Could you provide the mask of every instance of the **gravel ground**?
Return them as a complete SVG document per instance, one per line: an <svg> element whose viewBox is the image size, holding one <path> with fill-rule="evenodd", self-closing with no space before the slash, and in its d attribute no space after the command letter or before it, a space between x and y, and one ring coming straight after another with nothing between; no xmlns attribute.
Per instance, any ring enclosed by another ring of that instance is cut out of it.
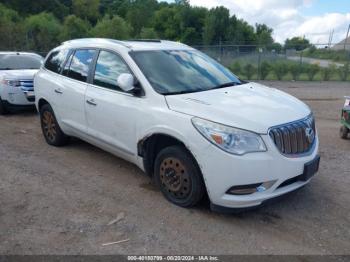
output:
<svg viewBox="0 0 350 262"><path fill-rule="evenodd" d="M334 82L266 82L266 84L279 88L304 100L315 112L320 139L320 153L322 158L320 171L309 185L280 199L276 202L259 209L236 215L224 215L211 212L206 201L201 206L191 209L183 209L171 204L150 184L150 180L137 167L86 143L76 140L64 148L56 148L48 146L42 137L38 118L35 113L18 113L0 118L0 254L190 254L350 254L350 141L341 140L338 135L340 110L343 104L343 95L350 95L350 84ZM107 224L123 212L124 219L112 225ZM115 245L101 246L106 243L126 239L130 241Z"/></svg>

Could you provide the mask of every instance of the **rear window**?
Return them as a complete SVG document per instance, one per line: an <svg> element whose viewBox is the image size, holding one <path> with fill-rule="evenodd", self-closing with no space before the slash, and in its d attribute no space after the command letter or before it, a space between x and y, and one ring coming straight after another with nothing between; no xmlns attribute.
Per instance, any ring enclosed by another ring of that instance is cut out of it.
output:
<svg viewBox="0 0 350 262"><path fill-rule="evenodd" d="M59 50L61 51L56 51L50 54L49 58L47 59L45 64L45 68L51 71L56 73L60 73L61 71L67 56L69 52L69 50Z"/></svg>
<svg viewBox="0 0 350 262"><path fill-rule="evenodd" d="M9 55L3 54L5 55L0 55L0 70L11 70L32 69L38 69L40 68L42 64L43 58L38 55L28 55L18 54L20 55L12 54L7 54Z"/></svg>

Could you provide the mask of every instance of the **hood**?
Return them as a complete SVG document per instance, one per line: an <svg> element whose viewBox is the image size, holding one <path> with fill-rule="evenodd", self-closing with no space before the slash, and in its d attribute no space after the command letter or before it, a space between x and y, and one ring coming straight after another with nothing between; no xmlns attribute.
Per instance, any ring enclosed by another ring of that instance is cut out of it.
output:
<svg viewBox="0 0 350 262"><path fill-rule="evenodd" d="M248 130L263 134L266 134L270 127L298 120L303 118L310 114L310 110L308 106L296 98L290 95L276 89L267 87L257 83L248 83L242 85L208 91L177 95L170 95L166 96L166 100L170 109L176 111L230 126Z"/></svg>
<svg viewBox="0 0 350 262"><path fill-rule="evenodd" d="M1 70L0 73L0 77L13 80L29 80L34 79L34 75L38 72L38 69L23 69L19 70Z"/></svg>

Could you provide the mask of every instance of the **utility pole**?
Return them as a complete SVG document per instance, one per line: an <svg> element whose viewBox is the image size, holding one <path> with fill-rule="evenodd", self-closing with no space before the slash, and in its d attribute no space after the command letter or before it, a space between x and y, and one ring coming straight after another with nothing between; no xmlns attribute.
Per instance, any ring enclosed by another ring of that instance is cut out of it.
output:
<svg viewBox="0 0 350 262"><path fill-rule="evenodd" d="M346 50L347 41L349 36L350 28L350 24L349 24L347 32L346 37L344 41L344 50Z"/></svg>
<svg viewBox="0 0 350 262"><path fill-rule="evenodd" d="M330 39L331 35L331 32L330 32L328 40L327 47L325 48L329 48Z"/></svg>
<svg viewBox="0 0 350 262"><path fill-rule="evenodd" d="M262 47L259 46L258 51L258 80L261 80L261 55L263 51Z"/></svg>
<svg viewBox="0 0 350 262"><path fill-rule="evenodd" d="M334 30L333 28L332 33L330 45L332 45L334 34Z"/></svg>
<svg viewBox="0 0 350 262"><path fill-rule="evenodd" d="M332 43L334 32L334 28L331 32L329 37L328 48L330 48Z"/></svg>

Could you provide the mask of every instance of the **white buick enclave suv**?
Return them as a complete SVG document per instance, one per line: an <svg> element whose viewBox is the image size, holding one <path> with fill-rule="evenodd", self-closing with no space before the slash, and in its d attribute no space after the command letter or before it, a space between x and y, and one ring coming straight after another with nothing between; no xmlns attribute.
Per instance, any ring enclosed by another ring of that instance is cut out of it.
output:
<svg viewBox="0 0 350 262"><path fill-rule="evenodd" d="M245 208L259 205L268 200L304 186L318 170L319 163L317 134L313 115L308 106L297 99L281 91L258 84L245 82L239 79L227 69L201 52L183 44L166 41L120 41L105 39L80 39L66 42L49 53L43 67L35 77L36 106L40 113L42 129L45 139L50 145L61 146L67 143L70 136L78 137L135 164L151 176L166 198L173 203L183 207L194 206L207 193L213 210L228 210L225 208Z"/></svg>
<svg viewBox="0 0 350 262"><path fill-rule="evenodd" d="M35 108L35 100L33 86L33 79L35 74L41 66L43 59L41 56L33 53L15 52L0 52L0 114L4 114L13 109Z"/></svg>

